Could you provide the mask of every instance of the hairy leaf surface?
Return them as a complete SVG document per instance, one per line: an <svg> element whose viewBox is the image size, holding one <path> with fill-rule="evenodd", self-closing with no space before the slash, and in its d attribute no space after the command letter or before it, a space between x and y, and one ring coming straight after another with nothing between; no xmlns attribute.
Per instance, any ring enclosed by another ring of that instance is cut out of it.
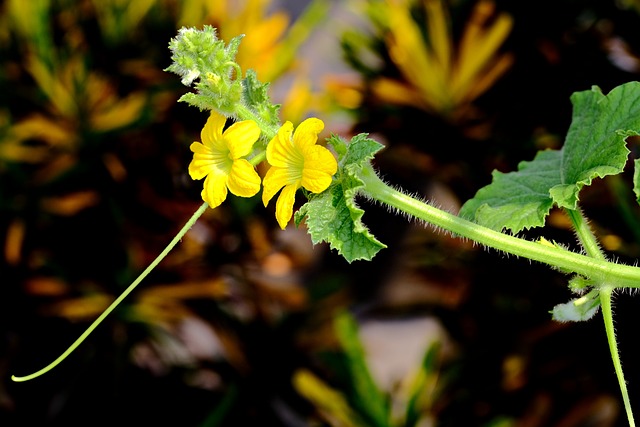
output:
<svg viewBox="0 0 640 427"><path fill-rule="evenodd" d="M460 213L464 217L496 230L507 229L515 233L525 229L542 226L553 205L569 209L576 209L580 190L591 183L592 179L622 173L629 153L625 141L628 136L640 134L640 83L632 82L616 87L606 96L595 86L589 91L575 92L571 98L573 105L573 118L562 149L539 152L533 161L520 163L518 171L509 173L494 172L492 183L479 191L474 198L465 203Z"/></svg>

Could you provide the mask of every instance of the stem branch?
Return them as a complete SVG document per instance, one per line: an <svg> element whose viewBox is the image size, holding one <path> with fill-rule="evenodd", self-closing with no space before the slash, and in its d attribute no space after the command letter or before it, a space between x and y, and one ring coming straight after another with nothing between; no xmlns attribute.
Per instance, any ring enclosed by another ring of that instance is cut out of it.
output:
<svg viewBox="0 0 640 427"><path fill-rule="evenodd" d="M640 287L640 268L617 264L600 259L590 257L569 251L561 248L544 245L508 235L471 222L417 200L390 187L381 180L372 168L368 167L363 169L360 176L365 186L364 190L368 196L374 199L441 228L489 247L546 264L565 271L574 272L601 283L615 284L616 287L626 287L633 288Z"/></svg>
<svg viewBox="0 0 640 427"><path fill-rule="evenodd" d="M588 256L601 260L606 260L604 255L596 238L588 224L587 220L579 209L574 210L570 209L565 209L565 211L568 215L576 232L578 238Z"/></svg>

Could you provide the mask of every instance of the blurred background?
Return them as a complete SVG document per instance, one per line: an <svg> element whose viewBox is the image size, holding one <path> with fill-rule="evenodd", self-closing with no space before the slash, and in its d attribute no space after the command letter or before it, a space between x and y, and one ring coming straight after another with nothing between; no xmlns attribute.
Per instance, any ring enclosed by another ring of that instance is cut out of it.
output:
<svg viewBox="0 0 640 427"><path fill-rule="evenodd" d="M324 119L327 134L367 132L387 146L375 161L385 179L452 212L491 180L491 170L511 171L542 148L560 148L571 119L570 94L598 84L605 93L621 83L638 79L640 72L640 3L634 0L541 0L534 2L467 0L228 1L222 0L3 0L0 5L0 426L372 426L376 427L481 426L627 426L600 315L586 323L562 324L551 321L549 310L570 299L566 277L546 267L483 249L392 214L363 200L364 222L387 247L370 262L347 263L324 245L312 246L303 226L278 229L272 204L264 210L259 195L251 199L229 198L221 207L208 211L155 271L63 364L45 376L26 383L11 383L10 376L35 372L57 357L162 250L200 204L201 183L188 178L189 144L198 139L207 114L175 101L187 90L176 76L163 71L171 62L167 44L181 26L215 25L224 40L245 33L237 60L271 85L273 99L282 105L282 118L296 123L312 114ZM629 173L597 181L582 193L583 206L606 250L625 263L640 258L640 212L632 194ZM627 294L616 297L616 327L632 402L640 415L640 379L636 301ZM544 236L572 246L575 242L564 215L552 211Z"/></svg>

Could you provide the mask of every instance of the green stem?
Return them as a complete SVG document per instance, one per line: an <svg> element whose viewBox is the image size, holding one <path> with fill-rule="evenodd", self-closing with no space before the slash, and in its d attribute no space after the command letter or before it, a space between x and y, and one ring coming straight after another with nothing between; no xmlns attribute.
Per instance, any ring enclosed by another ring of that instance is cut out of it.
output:
<svg viewBox="0 0 640 427"><path fill-rule="evenodd" d="M565 211L568 215L573 225L579 240L583 247L587 255L593 258L601 260L607 260L601 249L599 244L596 238L588 224L587 220L579 209L574 210L570 209L565 209Z"/></svg>
<svg viewBox="0 0 640 427"><path fill-rule="evenodd" d="M277 134L278 128L269 124L261 117L253 112L252 110L241 104L237 104L236 107L236 113L238 117L243 120L252 120L256 122L262 133L262 135L268 142Z"/></svg>
<svg viewBox="0 0 640 427"><path fill-rule="evenodd" d="M550 265L563 270L574 272L602 283L611 283L619 287L626 287L633 288L640 287L640 269L635 267L621 265L590 257L559 248L541 244L504 234L458 217L412 198L390 187L380 180L373 169L369 167L362 170L360 177L364 183L365 187L364 191L372 198L441 228L489 247Z"/></svg>
<svg viewBox="0 0 640 427"><path fill-rule="evenodd" d="M632 410L621 363L615 333L611 300L614 287L608 284L600 284L597 290L600 294L600 303L602 310L606 333L612 359L622 395L627 417L630 427L635 426ZM578 237L588 256L601 260L605 260L605 256L600 247L595 236L588 224L586 219L580 210L566 210L571 220Z"/></svg>
<svg viewBox="0 0 640 427"><path fill-rule="evenodd" d="M126 288L122 293L87 329L69 348L56 359L47 366L36 372L22 377L12 376L11 379L16 382L24 382L38 377L46 373L54 368L69 356L97 327L139 284L166 256L176 245L204 212L208 207L208 203L203 203L155 260L139 275L137 279Z"/></svg>
<svg viewBox="0 0 640 427"><path fill-rule="evenodd" d="M622 368L614 329L613 317L611 299L614 286L603 286L600 290L600 297L602 310L606 333L612 359L622 395L628 421L630 427L635 427L634 419L627 387Z"/></svg>

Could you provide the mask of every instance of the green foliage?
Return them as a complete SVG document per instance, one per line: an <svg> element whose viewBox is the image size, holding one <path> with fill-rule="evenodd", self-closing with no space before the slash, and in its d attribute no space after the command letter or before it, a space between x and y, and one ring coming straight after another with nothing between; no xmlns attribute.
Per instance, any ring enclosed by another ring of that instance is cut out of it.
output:
<svg viewBox="0 0 640 427"><path fill-rule="evenodd" d="M261 83L258 79L255 71L250 69L246 71L246 76L243 82L243 95L246 105L250 106L257 116L263 120L267 124L271 126L278 127L280 122L279 115L279 105L273 105L268 93L269 83Z"/></svg>
<svg viewBox="0 0 640 427"><path fill-rule="evenodd" d="M440 369L440 361L441 345L437 342L429 347L423 357L420 367L411 387L403 424L406 427L414 427L419 426L424 413L429 411L431 404L437 400L434 396L434 391Z"/></svg>
<svg viewBox="0 0 640 427"><path fill-rule="evenodd" d="M165 70L173 72L181 77L182 84L189 86L197 79L196 86L197 93L189 93L182 96L179 100L195 106L202 110L216 110L230 114L234 114L236 105L241 101L243 90L241 80L234 72L238 72L239 68L235 59L242 36L234 37L227 45L216 37L216 29L210 26L206 26L201 30L190 28L181 28L177 36L170 41L169 46L172 53L173 63Z"/></svg>
<svg viewBox="0 0 640 427"><path fill-rule="evenodd" d="M594 178L622 173L629 152L624 142L629 135L637 135L640 125L640 83L632 82L616 87L605 97L597 86L588 91L577 92L571 98L574 108L573 119L562 149L539 152L533 161L520 163L517 172L506 173L494 172L492 183L479 191L474 198L465 203L460 213L462 217L468 218L495 230L507 229L515 233L527 228L543 226L550 210L554 205L569 209L577 209L580 189L591 184Z"/></svg>
<svg viewBox="0 0 640 427"><path fill-rule="evenodd" d="M368 425L375 427L385 427L389 425L389 406L388 401L373 380L366 364L365 354L359 339L357 323L350 314L344 312L337 316L334 323L337 336L343 350L348 363L352 391L349 395L353 405L368 421Z"/></svg>
<svg viewBox="0 0 640 427"><path fill-rule="evenodd" d="M354 137L348 145L341 137L332 136L329 142L339 154L339 172L336 179L326 191L317 195L310 195L309 201L298 210L295 215L295 221L298 226L306 216L306 221L313 243L328 242L332 248L338 251L349 262L362 259L371 260L379 250L386 247L373 236L361 221L364 211L356 205L355 198L364 185L357 175L383 146L362 133Z"/></svg>
<svg viewBox="0 0 640 427"><path fill-rule="evenodd" d="M268 93L269 83L260 83L254 70L247 70L244 79L242 68L235 60L241 40L243 36L237 36L231 39L227 45L216 37L216 28L205 25L203 29L187 28L180 29L178 35L169 42L173 63L165 69L179 75L183 84L189 86L195 81L196 92L187 93L181 96L179 101L185 102L202 110L214 110L231 117L235 117L245 120L255 120L262 130L262 137L267 140L273 137L280 123L278 105L272 103Z"/></svg>

